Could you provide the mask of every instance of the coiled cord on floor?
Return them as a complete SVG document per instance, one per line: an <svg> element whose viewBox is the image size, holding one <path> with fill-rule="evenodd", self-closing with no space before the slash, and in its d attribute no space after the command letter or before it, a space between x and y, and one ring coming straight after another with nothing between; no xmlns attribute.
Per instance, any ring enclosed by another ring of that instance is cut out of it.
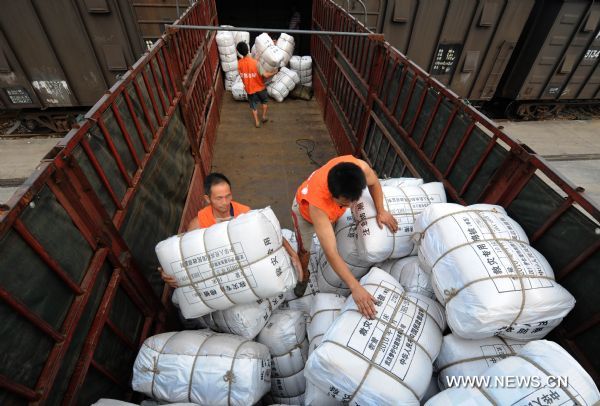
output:
<svg viewBox="0 0 600 406"><path fill-rule="evenodd" d="M306 151L306 153L309 159L312 164L318 167L321 167L322 165L314 159L312 155L315 149L315 143L313 140L305 138L300 138L295 141L298 146Z"/></svg>

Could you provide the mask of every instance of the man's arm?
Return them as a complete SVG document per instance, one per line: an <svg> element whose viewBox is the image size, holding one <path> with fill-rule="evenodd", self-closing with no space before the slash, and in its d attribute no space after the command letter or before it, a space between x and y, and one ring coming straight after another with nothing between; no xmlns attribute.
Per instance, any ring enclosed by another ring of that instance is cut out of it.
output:
<svg viewBox="0 0 600 406"><path fill-rule="evenodd" d="M335 235L333 228L325 212L313 205L309 205L309 211L315 230L323 251L328 261L332 268L340 278L350 289L354 300L357 305L358 309L362 314L371 319L375 317L376 313L374 297L363 287L349 269L347 265L338 253Z"/></svg>
<svg viewBox="0 0 600 406"><path fill-rule="evenodd" d="M394 234L398 229L398 225L396 220L385 208L383 202L384 197L381 185L375 171L365 162L361 160L360 163L361 168L365 174L368 188L375 205L377 213L376 220L379 227L382 228L385 224Z"/></svg>
<svg viewBox="0 0 600 406"><path fill-rule="evenodd" d="M287 239L283 238L283 245L286 251L290 257L292 264L296 271L298 275L298 282L302 282L304 278L304 275L301 263L298 255L296 251L295 251L287 240Z"/></svg>

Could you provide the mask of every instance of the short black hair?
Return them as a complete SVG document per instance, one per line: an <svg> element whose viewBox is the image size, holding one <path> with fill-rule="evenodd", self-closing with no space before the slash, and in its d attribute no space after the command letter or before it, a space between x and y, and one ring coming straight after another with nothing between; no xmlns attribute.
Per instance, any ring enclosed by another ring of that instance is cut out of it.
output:
<svg viewBox="0 0 600 406"><path fill-rule="evenodd" d="M364 173L358 165L348 162L343 162L337 164L330 169L327 178L328 189L334 198L338 198L343 197L353 202L357 201L361 197L363 189L366 187L366 178Z"/></svg>
<svg viewBox="0 0 600 406"><path fill-rule="evenodd" d="M240 41L236 46L237 52L243 57L245 57L247 55L249 51L247 43L243 41Z"/></svg>
<svg viewBox="0 0 600 406"><path fill-rule="evenodd" d="M204 180L204 191L206 195L210 196L212 186L224 183L226 183L231 186L229 179L224 175L220 173L214 172L209 174L208 174Z"/></svg>

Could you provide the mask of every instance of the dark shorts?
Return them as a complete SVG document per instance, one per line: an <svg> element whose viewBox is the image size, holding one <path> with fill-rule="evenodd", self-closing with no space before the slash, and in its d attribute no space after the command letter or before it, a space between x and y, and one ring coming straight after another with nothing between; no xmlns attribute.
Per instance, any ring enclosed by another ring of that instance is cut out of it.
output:
<svg viewBox="0 0 600 406"><path fill-rule="evenodd" d="M259 103L262 104L267 104L268 102L268 93L266 89L261 90L261 91L251 94L248 95L248 99L250 106L251 110L256 110Z"/></svg>

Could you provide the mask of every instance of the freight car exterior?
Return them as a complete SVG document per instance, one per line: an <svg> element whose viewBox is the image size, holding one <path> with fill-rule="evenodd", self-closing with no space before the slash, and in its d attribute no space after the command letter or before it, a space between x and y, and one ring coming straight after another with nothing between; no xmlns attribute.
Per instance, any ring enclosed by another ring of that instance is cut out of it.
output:
<svg viewBox="0 0 600 406"><path fill-rule="evenodd" d="M67 0L45 1L25 0L21 1L3 1L0 16L0 110L51 109L45 116L50 120L41 124L48 124L52 117L61 116L55 109L92 106L100 97L145 51L137 25L133 8L128 0Z"/></svg>
<svg viewBox="0 0 600 406"><path fill-rule="evenodd" d="M516 113L519 117L534 118L554 111L566 104L600 104L600 3L584 0L538 0L525 29L496 94L496 98L514 102L509 108L509 113Z"/></svg>
<svg viewBox="0 0 600 406"><path fill-rule="evenodd" d="M47 157L0 214L0 356L0 404L91 404L100 397L129 398L132 363L139 346L148 335L164 330L169 320L163 303L169 299L155 270L154 243L182 229L199 209L203 177L210 169L223 88L214 33L197 30L187 31L174 29L151 49L88 113L86 122L71 132ZM462 203L485 202L502 204L527 231L533 245L549 259L560 282L577 298L577 305L555 335L599 383L599 357L600 301L592 288L600 279L600 237L597 233L600 211L583 192L551 169L540 157L503 133L490 121L377 36L357 38L313 36L314 88L334 144L340 154L353 153L370 161L381 175L412 175L443 182L450 199ZM329 0L313 0L313 29L364 31L363 27ZM181 25L218 25L214 0L200 0L181 18Z"/></svg>

